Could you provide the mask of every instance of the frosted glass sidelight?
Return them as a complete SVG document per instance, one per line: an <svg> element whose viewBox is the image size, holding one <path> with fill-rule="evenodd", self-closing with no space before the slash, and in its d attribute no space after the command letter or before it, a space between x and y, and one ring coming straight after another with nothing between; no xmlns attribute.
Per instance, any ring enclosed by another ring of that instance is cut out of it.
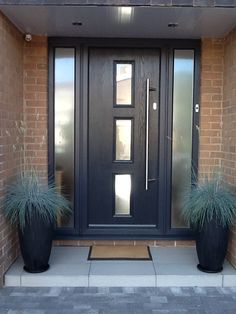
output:
<svg viewBox="0 0 236 314"><path fill-rule="evenodd" d="M132 64L128 63L116 63L116 105L132 105Z"/></svg>
<svg viewBox="0 0 236 314"><path fill-rule="evenodd" d="M192 153L192 127L193 105L193 93L194 71L194 50L175 50L174 55L174 73L173 96L173 131L172 138L173 136L172 147L172 207L171 228L184 228L188 227L181 216L181 211L185 190L191 187L191 175Z"/></svg>
<svg viewBox="0 0 236 314"><path fill-rule="evenodd" d="M130 207L131 189L131 175L127 174L116 174L115 177L115 215L130 215Z"/></svg>
<svg viewBox="0 0 236 314"><path fill-rule="evenodd" d="M132 126L132 121L128 119L118 119L117 118L115 127L116 133L116 160L118 161L127 160L131 160L131 146Z"/></svg>
<svg viewBox="0 0 236 314"><path fill-rule="evenodd" d="M54 105L54 129L55 157L55 177L56 185L60 190L63 186L63 191L70 200L73 206L74 194L74 112L75 92L74 88L75 74L75 52L74 48L55 48L55 77L54 88L55 92L54 97L55 100ZM68 218L63 219L59 218L57 222L58 227L74 227L74 216L73 214Z"/></svg>

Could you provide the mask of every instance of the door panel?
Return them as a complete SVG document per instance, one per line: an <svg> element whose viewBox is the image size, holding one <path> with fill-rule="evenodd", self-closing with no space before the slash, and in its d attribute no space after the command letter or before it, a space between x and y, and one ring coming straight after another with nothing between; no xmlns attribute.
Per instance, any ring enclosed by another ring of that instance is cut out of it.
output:
<svg viewBox="0 0 236 314"><path fill-rule="evenodd" d="M123 225L158 226L158 159L159 151L158 147L159 139L159 94L160 58L158 49L108 49L92 48L89 53L89 111L88 178L88 218L90 226L103 225ZM148 132L149 138L149 179L156 179L149 181L149 189L145 191L146 131L146 98L147 94L146 82L149 77L150 85L149 128ZM156 106L152 106L155 101Z"/></svg>

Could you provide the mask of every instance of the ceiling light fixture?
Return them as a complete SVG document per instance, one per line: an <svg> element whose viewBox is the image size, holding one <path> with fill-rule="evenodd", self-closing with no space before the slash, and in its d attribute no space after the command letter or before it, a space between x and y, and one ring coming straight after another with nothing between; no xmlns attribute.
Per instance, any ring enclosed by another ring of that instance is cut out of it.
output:
<svg viewBox="0 0 236 314"><path fill-rule="evenodd" d="M74 26L82 26L82 22L81 22L76 21L71 24Z"/></svg>
<svg viewBox="0 0 236 314"><path fill-rule="evenodd" d="M133 7L128 7L129 6L125 7L118 7L118 17L121 23L122 22L130 22L132 18L134 9Z"/></svg>
<svg viewBox="0 0 236 314"><path fill-rule="evenodd" d="M126 14L126 16L130 16L132 13L132 7L121 7L121 14L125 16Z"/></svg>
<svg viewBox="0 0 236 314"><path fill-rule="evenodd" d="M175 22L175 23L172 22L168 24L168 27L171 28L175 28L179 26L179 24Z"/></svg>

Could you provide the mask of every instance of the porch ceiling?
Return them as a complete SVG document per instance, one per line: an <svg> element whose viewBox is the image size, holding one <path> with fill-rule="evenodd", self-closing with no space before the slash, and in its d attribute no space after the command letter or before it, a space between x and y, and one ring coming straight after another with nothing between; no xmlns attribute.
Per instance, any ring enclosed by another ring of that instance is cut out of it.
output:
<svg viewBox="0 0 236 314"><path fill-rule="evenodd" d="M232 29L236 26L236 8L202 8L184 7L180 8L141 7L99 7L55 6L8 5L0 5L2 12L23 32L37 35L58 36L97 37L115 37L152 38L188 38L217 37L223 37ZM175 28L168 27L168 23L178 23L179 26ZM72 22L81 22L83 26L73 26Z"/></svg>

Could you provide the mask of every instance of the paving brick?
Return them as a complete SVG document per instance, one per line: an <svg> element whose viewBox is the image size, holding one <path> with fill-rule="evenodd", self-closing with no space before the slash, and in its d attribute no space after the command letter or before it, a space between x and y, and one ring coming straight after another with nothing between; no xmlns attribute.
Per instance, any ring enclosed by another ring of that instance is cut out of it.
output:
<svg viewBox="0 0 236 314"><path fill-rule="evenodd" d="M0 313L8 313L12 314L27 313L33 314L60 313L90 313L107 314L120 313L124 314L163 313L161 314L170 313L192 313L196 314L213 313L235 313L236 309L235 296L235 289L205 288L201 288L201 295L199 295L199 291L194 288L151 288L108 288L106 289L93 289L89 288L83 289L79 288L59 288L59 296L56 297L46 293L52 289L48 288L33 289L35 296L30 296L31 288L8 288L0 289L0 295L2 295L4 289L4 300L2 299L0 305ZM69 292L72 299L68 299ZM227 296L224 294L227 290Z"/></svg>

